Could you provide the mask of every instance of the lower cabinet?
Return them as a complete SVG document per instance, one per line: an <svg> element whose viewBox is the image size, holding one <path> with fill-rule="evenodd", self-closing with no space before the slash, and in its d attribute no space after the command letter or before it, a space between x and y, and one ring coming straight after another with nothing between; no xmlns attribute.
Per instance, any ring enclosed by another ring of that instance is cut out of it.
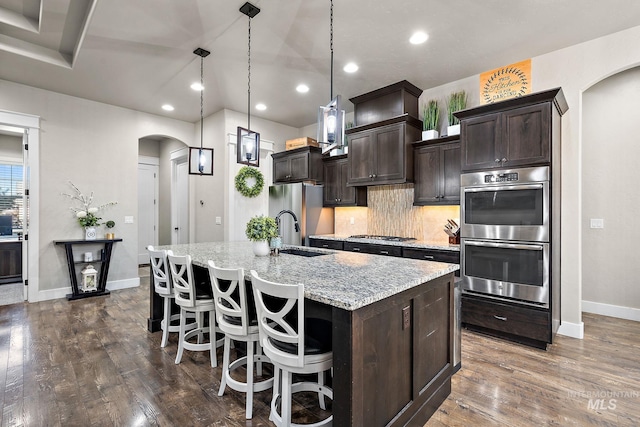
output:
<svg viewBox="0 0 640 427"><path fill-rule="evenodd" d="M402 246L383 245L379 244L359 243L346 241L344 244L344 250L347 251L358 252L372 254L391 256L400 257L402 256Z"/></svg>
<svg viewBox="0 0 640 427"><path fill-rule="evenodd" d="M511 304L474 295L462 294L462 324L471 329L486 332L518 342L540 348L546 349L547 343L551 342L551 314L548 309L531 307L515 304Z"/></svg>
<svg viewBox="0 0 640 427"><path fill-rule="evenodd" d="M340 240L335 240L319 239L309 238L309 245L312 247L324 248L328 249L343 250L344 248L344 242Z"/></svg>
<svg viewBox="0 0 640 427"><path fill-rule="evenodd" d="M0 284L5 283L19 282L22 281L22 241L10 241L8 242L0 242Z"/></svg>

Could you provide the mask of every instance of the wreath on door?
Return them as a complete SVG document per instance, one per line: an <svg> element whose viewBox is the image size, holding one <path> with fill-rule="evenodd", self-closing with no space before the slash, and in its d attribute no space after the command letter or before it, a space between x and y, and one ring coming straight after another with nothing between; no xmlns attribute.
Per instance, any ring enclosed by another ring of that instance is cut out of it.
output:
<svg viewBox="0 0 640 427"><path fill-rule="evenodd" d="M246 197L252 198L258 196L261 192L264 186L264 178L261 172L256 168L245 166L243 166L235 177L235 188L241 194ZM254 178L255 182L253 186L249 186L246 181L250 178Z"/></svg>

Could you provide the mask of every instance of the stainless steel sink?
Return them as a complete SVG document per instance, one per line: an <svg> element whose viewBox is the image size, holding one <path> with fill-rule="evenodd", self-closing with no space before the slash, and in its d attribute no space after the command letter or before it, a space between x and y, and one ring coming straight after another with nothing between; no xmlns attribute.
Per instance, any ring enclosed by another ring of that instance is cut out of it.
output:
<svg viewBox="0 0 640 427"><path fill-rule="evenodd" d="M313 257L325 255L328 255L329 253L320 252L304 250L291 248L286 248L288 249L281 249L279 252L282 254L287 254L300 256L307 257Z"/></svg>

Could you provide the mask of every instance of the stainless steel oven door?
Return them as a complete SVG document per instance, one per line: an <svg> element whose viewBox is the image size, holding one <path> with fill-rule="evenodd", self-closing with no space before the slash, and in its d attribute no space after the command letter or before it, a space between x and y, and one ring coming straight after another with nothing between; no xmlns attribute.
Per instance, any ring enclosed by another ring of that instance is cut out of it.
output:
<svg viewBox="0 0 640 427"><path fill-rule="evenodd" d="M486 239L549 242L549 181L517 184L487 185L462 187L461 192L462 201L461 216L461 236Z"/></svg>
<svg viewBox="0 0 640 427"><path fill-rule="evenodd" d="M527 303L542 307L549 307L549 243L542 243L487 241L462 238L461 243L461 275L463 279L463 291L482 294L502 299L516 300L516 302Z"/></svg>

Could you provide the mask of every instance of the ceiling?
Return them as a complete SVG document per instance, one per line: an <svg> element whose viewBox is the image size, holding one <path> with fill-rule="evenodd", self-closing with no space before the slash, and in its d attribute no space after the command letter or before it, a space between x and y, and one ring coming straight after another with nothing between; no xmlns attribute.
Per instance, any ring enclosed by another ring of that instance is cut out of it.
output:
<svg viewBox="0 0 640 427"><path fill-rule="evenodd" d="M200 78L200 57L192 53L199 46L212 52L204 61L204 113L205 117L224 108L247 113L247 77L248 18L238 10L245 0L0 0L0 79L137 110L193 122L199 121L200 107L199 93L188 87ZM532 1L476 0L334 0L334 93L347 99L405 79L423 90L638 25L640 21L640 2L628 0L536 0ZM252 0L262 10L251 22L251 115L296 127L315 123L319 106L330 102L330 2L326 0ZM407 40L416 29L429 33L429 40L421 45L411 45ZM348 75L342 68L349 60L358 63L359 71ZM311 91L302 95L294 89L300 82L308 85ZM160 107L167 102L175 107L174 112L165 112ZM267 105L267 111L258 111L253 108L258 101ZM353 106L346 101L347 111Z"/></svg>

